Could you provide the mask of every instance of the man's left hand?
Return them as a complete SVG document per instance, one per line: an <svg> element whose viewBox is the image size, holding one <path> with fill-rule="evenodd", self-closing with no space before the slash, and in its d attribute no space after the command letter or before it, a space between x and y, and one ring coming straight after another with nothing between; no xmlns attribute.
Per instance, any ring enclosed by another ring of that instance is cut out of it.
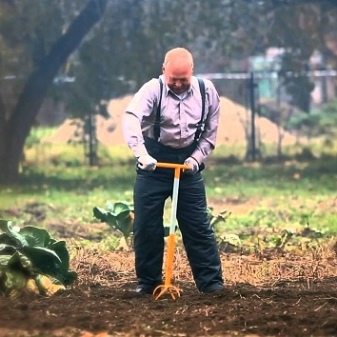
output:
<svg viewBox="0 0 337 337"><path fill-rule="evenodd" d="M190 166L190 169L188 170L184 170L185 173L193 175L197 173L199 170L199 164L196 159L193 158L193 157L189 157L185 160L184 164Z"/></svg>

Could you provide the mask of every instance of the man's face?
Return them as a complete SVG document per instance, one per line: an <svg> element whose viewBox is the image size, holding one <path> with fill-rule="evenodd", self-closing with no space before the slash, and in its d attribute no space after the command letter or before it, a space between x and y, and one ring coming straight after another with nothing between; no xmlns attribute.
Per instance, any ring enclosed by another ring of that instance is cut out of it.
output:
<svg viewBox="0 0 337 337"><path fill-rule="evenodd" d="M179 95L186 91L190 86L193 69L191 63L187 60L172 60L163 66L163 73L167 84L170 89L175 93Z"/></svg>

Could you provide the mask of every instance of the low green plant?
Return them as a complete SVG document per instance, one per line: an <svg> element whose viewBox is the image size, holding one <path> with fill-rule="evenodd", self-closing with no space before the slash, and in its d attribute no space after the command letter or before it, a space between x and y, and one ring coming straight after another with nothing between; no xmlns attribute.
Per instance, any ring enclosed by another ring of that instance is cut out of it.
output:
<svg viewBox="0 0 337 337"><path fill-rule="evenodd" d="M93 207L93 213L94 217L98 219L102 222L107 223L109 227L118 231L123 234L124 243L126 244L126 248L129 249L129 245L128 242L131 235L133 231L133 206L126 202L117 202L113 204L111 202L107 202L106 209L99 207Z"/></svg>
<svg viewBox="0 0 337 337"><path fill-rule="evenodd" d="M230 234L224 233L218 236L217 237L217 241L219 246L219 250L222 252L227 253L232 253L230 252L236 253L240 253L242 250L242 244L241 240L238 235L234 234Z"/></svg>
<svg viewBox="0 0 337 337"><path fill-rule="evenodd" d="M217 241L219 246L219 250L223 252L240 252L242 248L242 244L240 239L238 235L232 233L228 233L228 229L225 230L225 226L227 221L231 214L232 213L226 210L221 211L216 215L212 207L208 207L207 210L210 221L211 226L215 232Z"/></svg>
<svg viewBox="0 0 337 337"><path fill-rule="evenodd" d="M216 214L215 215L214 210L212 207L208 207L207 209L209 220L210 218L210 223L213 229L216 231L220 230L225 224L231 213L226 210L219 212L221 213Z"/></svg>
<svg viewBox="0 0 337 337"><path fill-rule="evenodd" d="M57 241L51 238L49 234L46 230L31 226L27 226L22 228L15 226L13 222L8 220L0 220L0 294L13 298L17 297L26 290L43 295L52 295L60 290L64 290L65 286L69 285L76 280L77 276L76 272L69 271L69 254L64 241Z"/></svg>
<svg viewBox="0 0 337 337"><path fill-rule="evenodd" d="M121 201L113 204L111 202L107 202L106 209L99 207L93 207L93 213L94 217L98 219L102 222L106 223L113 229L118 231L123 234L123 242L120 241L119 248L123 248L130 249L130 238L133 232L133 228L134 212L133 206L126 202ZM164 236L167 237L169 236L170 226L169 224L164 224ZM175 226L175 230L177 230L179 226Z"/></svg>

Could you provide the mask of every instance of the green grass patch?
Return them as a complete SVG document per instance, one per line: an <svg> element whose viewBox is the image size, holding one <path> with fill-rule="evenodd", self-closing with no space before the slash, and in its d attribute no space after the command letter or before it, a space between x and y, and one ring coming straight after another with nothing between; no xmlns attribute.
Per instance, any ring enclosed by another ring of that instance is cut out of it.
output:
<svg viewBox="0 0 337 337"><path fill-rule="evenodd" d="M268 163L244 163L240 157L228 157L231 149L222 146L211 156L206 164L206 169L203 174L206 185L209 206L214 208L214 213L229 210L232 214L216 228L219 234L228 233L236 234L244 238L257 236L263 233L268 236L278 235L285 230L297 230L309 228L320 233L325 237L329 237L337 233L336 197L337 183L337 159L330 154L308 160L272 161ZM0 187L0 217L13 219L20 224L36 225L48 228L51 223L63 226L67 231L72 225L77 226L74 235L80 236L85 245L98 243L110 249L116 246L117 239L111 237L111 229L104 225L98 228L92 228L97 221L93 216L92 209L97 206L104 208L107 202L125 201L131 203L133 199L133 185L135 177L135 162L126 146L110 148L99 146L99 166L89 167L86 162L84 144L41 144L37 142L26 149L20 184L13 186ZM170 223L170 200L166 205L164 223ZM237 152L243 154L244 148L237 146ZM83 231L86 235L78 235L78 231ZM59 230L54 226L55 233Z"/></svg>

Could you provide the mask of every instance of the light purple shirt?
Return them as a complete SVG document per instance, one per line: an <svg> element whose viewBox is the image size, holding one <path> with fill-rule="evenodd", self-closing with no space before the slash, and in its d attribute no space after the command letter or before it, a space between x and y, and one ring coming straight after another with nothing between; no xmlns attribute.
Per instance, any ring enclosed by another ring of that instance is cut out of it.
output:
<svg viewBox="0 0 337 337"><path fill-rule="evenodd" d="M161 105L160 136L159 142L164 145L174 148L184 148L192 144L197 129L197 125L200 121L202 112L202 100L197 78L193 76L191 81L191 85L183 99L178 98L167 86L163 75L160 76L163 82L163 89ZM142 86L129 103L123 116L123 133L126 142L136 158L147 153L144 143L144 136L154 138L154 124L157 106L160 98L160 86L158 78L153 78ZM204 129L198 142L195 150L192 156L201 164L215 147L219 115L219 96L212 82L204 78L206 95L205 104L205 113L203 121Z"/></svg>

